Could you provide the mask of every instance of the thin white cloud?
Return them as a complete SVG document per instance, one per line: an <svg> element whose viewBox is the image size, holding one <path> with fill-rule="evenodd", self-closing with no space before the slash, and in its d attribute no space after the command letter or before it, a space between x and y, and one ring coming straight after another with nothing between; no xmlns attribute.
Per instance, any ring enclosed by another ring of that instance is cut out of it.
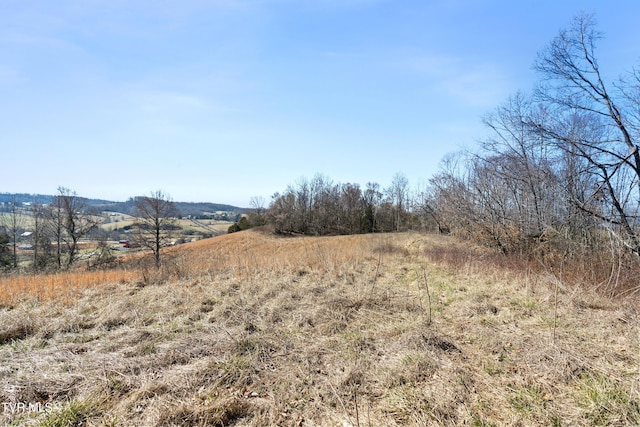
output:
<svg viewBox="0 0 640 427"><path fill-rule="evenodd" d="M17 31L8 31L0 33L0 43L15 47L17 49L22 49L43 48L51 50L64 51L80 51L81 49L77 45L59 37L47 35L40 35L34 32L30 33Z"/></svg>
<svg viewBox="0 0 640 427"><path fill-rule="evenodd" d="M510 92L508 80L500 68L493 64L483 63L470 65L467 69L459 69L448 78L443 79L443 87L450 93L471 106L487 107L491 107L501 102Z"/></svg>
<svg viewBox="0 0 640 427"><path fill-rule="evenodd" d="M109 120L116 124L120 130L126 129L131 134L135 134L139 138L146 139L154 135L175 136L179 135L191 138L204 132L211 132L213 124L223 122L225 117L236 112L212 97L180 90L146 87L134 87L126 85L114 89L115 93L101 106Z"/></svg>
<svg viewBox="0 0 640 427"><path fill-rule="evenodd" d="M431 88L446 93L472 107L491 107L500 102L512 91L510 87L510 80L503 69L499 65L470 57L465 58L436 55L421 54L412 56L404 62L407 67L415 72L424 74Z"/></svg>
<svg viewBox="0 0 640 427"><path fill-rule="evenodd" d="M144 0L137 1L121 0L88 0L84 1L62 0L53 2L46 0L33 0L24 2L17 2L10 8L3 9L0 15L0 40L6 37L5 32L12 31L21 34L28 34L34 41L39 37L46 38L64 33L79 35L83 37L94 38L103 34L111 34L128 37L155 39L161 36L165 32L190 25L193 18L206 16L223 24L231 17L243 17L257 9L257 2L248 0L162 0L158 1Z"/></svg>
<svg viewBox="0 0 640 427"><path fill-rule="evenodd" d="M208 103L202 98L190 94L166 91L155 90L136 93L132 97L133 104L142 112L154 114L163 113L170 113L181 112L185 113L192 110L200 110L208 107Z"/></svg>

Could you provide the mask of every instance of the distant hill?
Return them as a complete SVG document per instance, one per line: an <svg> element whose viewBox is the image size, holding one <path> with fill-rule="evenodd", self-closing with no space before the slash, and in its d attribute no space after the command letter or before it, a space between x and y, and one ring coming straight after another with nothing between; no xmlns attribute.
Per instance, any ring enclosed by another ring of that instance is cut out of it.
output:
<svg viewBox="0 0 640 427"><path fill-rule="evenodd" d="M0 203L6 203L10 202L14 200L20 203L32 203L36 201L42 204L49 204L53 196L49 195L36 194L18 193L0 193Z"/></svg>
<svg viewBox="0 0 640 427"><path fill-rule="evenodd" d="M220 211L230 213L229 217L243 213L246 209L230 205L224 204L204 202L175 202L176 206L183 216L201 217L210 215ZM134 214L134 197L124 202L111 201L102 199L82 198L90 205L95 207L102 211L113 212L120 212L130 214ZM44 205L49 204L54 196L50 195L19 193L0 193L0 204L9 202L15 200L20 203L29 203L38 202Z"/></svg>
<svg viewBox="0 0 640 427"><path fill-rule="evenodd" d="M174 202L182 216L203 217L210 216L220 211L230 213L229 217L243 213L246 209L230 205L204 202ZM125 202L108 202L88 200L91 204L103 211L114 212L120 212L130 214L135 214L134 197Z"/></svg>

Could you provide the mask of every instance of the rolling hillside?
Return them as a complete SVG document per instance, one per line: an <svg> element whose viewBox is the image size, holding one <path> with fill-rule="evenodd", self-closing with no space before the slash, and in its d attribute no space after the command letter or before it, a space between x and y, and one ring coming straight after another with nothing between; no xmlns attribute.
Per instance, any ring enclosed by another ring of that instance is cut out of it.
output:
<svg viewBox="0 0 640 427"><path fill-rule="evenodd" d="M35 277L16 286L7 278L0 285L0 393L6 425L243 426L521 425L640 425L639 316L637 300L613 301L588 292L559 285L554 277L519 267L488 251L442 237L409 233L327 237L281 238L252 230L178 246L165 253L164 267L157 272L140 259L130 259L121 270ZM33 411L21 410L19 404L32 405Z"/></svg>

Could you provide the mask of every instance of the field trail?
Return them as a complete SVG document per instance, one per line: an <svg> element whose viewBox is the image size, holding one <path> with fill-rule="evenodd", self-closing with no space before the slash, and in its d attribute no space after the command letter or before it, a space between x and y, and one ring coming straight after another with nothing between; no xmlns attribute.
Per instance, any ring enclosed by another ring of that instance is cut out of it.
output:
<svg viewBox="0 0 640 427"><path fill-rule="evenodd" d="M163 268L156 270L137 258L113 272L85 272L84 278L49 293L37 290L47 279L16 285L0 312L0 402L50 405L40 411L5 411L0 421L7 425L238 426L323 426L466 425L489 426L588 425L640 425L640 327L637 301L607 299L584 290L565 288L556 293L554 279L485 250L447 237L408 233L326 237L277 237L264 232L250 230L174 247L164 253ZM13 289L6 278L3 287Z"/></svg>

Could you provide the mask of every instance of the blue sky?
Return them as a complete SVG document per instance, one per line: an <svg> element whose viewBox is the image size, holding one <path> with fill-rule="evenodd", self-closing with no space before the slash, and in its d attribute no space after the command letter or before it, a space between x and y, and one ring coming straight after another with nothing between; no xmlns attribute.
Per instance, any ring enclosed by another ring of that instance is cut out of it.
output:
<svg viewBox="0 0 640 427"><path fill-rule="evenodd" d="M427 181L446 153L473 145L486 134L480 119L518 90L530 91L536 78L531 66L537 54L580 11L594 12L605 38L599 45L600 65L612 78L640 64L640 1L562 1L416 0L83 0L0 0L0 131L2 170L0 192L53 193L62 185L86 197L120 200L162 189L178 201L205 201L247 206L252 196L268 197L298 179L322 173L339 182L377 182L386 187L396 172L404 172L412 186Z"/></svg>

